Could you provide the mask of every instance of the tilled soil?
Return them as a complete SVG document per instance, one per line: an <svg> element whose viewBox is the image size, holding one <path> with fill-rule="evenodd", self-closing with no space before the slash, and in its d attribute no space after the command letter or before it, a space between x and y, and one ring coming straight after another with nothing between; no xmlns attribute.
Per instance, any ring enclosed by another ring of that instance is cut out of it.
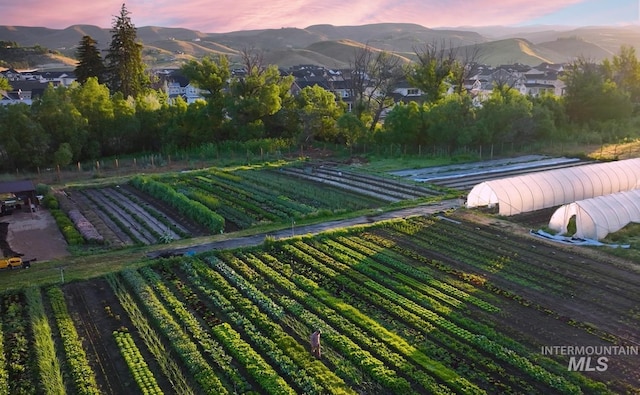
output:
<svg viewBox="0 0 640 395"><path fill-rule="evenodd" d="M153 355L144 347L144 343L138 336L134 326L107 282L104 278L90 280L68 284L63 288L68 306L79 334L84 343L84 347L102 393L116 395L138 393L138 388L121 354L113 335L114 330L126 329L134 336L134 340L144 359L151 369L158 384L162 388L172 388L163 375Z"/></svg>

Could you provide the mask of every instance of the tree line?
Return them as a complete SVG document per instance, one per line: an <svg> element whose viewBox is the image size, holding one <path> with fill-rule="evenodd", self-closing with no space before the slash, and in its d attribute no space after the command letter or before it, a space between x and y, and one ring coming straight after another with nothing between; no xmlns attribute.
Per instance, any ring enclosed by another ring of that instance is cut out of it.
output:
<svg viewBox="0 0 640 395"><path fill-rule="evenodd" d="M82 37L78 51L77 81L69 87L50 87L30 106L19 104L0 108L0 169L7 171L73 163L109 156L148 152L170 153L230 141L246 142L262 139L286 139L297 144L310 145L316 142L328 142L356 149L365 145L394 144L442 148L451 153L464 146L580 140L601 143L636 136L634 125L638 120L638 104L640 100L640 66L633 47L622 47L618 54L600 64L581 58L569 65L564 74L565 92L563 96L544 95L537 97L522 95L507 82L495 81L492 93L479 104L465 89L465 80L476 73L479 56L475 49L463 51L441 43L433 43L415 48L417 62L407 62L399 56L364 45L355 49L348 74L343 76L351 101L351 106L319 85L305 87L293 95L294 76L282 74L276 65L266 65L259 51L244 49L240 56L241 73L234 72L227 56L209 57L183 65L180 72L205 93L205 99L189 104L179 97L171 99L145 67L135 28L123 3L119 17L114 18L111 43L104 61L91 36ZM397 104L392 93L400 81L407 81L424 93L419 100ZM10 90L8 81L0 79L0 90Z"/></svg>

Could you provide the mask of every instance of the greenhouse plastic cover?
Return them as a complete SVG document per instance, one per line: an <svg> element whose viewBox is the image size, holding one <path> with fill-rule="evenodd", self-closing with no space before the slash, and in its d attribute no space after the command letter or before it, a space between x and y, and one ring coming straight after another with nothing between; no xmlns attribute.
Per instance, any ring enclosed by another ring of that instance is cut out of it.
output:
<svg viewBox="0 0 640 395"><path fill-rule="evenodd" d="M640 188L640 158L611 162L583 165L539 172L520 176L510 177L482 182L474 187L467 196L467 208L499 205L499 214L507 216L556 206L594 197Z"/></svg>
<svg viewBox="0 0 640 395"><path fill-rule="evenodd" d="M607 234L615 232L621 229L631 222L640 222L640 189L622 192L578 201L562 206L555 211L549 222L549 228L561 234L565 234L570 220L575 214L576 218L576 230L575 237L588 239L599 240L605 238Z"/></svg>

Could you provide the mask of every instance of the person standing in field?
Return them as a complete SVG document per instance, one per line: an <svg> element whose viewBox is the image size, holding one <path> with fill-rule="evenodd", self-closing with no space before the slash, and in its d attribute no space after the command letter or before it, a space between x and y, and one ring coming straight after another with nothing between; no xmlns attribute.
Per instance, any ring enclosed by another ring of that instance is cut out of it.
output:
<svg viewBox="0 0 640 395"><path fill-rule="evenodd" d="M320 330L316 330L316 331L312 333L310 337L311 349L312 354L316 356L317 358L321 358L321 345L320 340L321 332Z"/></svg>

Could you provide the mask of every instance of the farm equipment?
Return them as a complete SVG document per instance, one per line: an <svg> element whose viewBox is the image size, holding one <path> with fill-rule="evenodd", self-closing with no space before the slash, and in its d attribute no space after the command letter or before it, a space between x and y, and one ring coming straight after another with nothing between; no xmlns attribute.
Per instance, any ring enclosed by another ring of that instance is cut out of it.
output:
<svg viewBox="0 0 640 395"><path fill-rule="evenodd" d="M12 193L5 194L0 194L0 215L11 214L13 210L20 210L24 203L22 198L18 197Z"/></svg>
<svg viewBox="0 0 640 395"><path fill-rule="evenodd" d="M31 262L36 261L36 259L24 260L24 261L19 257L12 257L10 258L4 258L0 259L0 269L6 269L6 268L10 269L22 267L24 268L28 268L31 266Z"/></svg>

